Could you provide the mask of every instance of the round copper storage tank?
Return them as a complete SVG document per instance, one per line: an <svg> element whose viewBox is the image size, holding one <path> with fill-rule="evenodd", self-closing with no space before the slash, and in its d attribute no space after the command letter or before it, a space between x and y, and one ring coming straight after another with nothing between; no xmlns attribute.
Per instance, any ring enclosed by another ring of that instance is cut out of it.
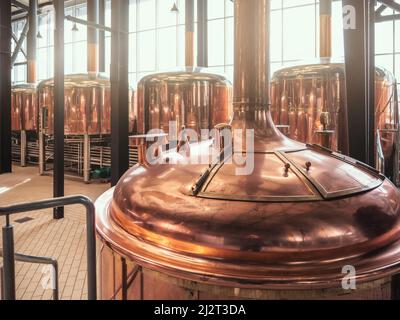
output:
<svg viewBox="0 0 400 320"><path fill-rule="evenodd" d="M232 84L223 76L201 68L188 68L176 71L164 72L149 75L142 78L138 84L138 122L137 127L140 134L145 133L152 129L161 129L165 132L169 132L169 121L177 121L177 128L185 127L200 133L201 129L212 129L215 125L228 122L232 116Z"/></svg>
<svg viewBox="0 0 400 320"><path fill-rule="evenodd" d="M346 97L345 66L341 63L327 63L325 64L302 65L282 69L274 73L271 83L271 112L274 123L279 126L284 133L292 139L306 143L325 144L322 140L328 133L329 147L344 154L349 154L348 136L347 107ZM376 67L375 76L375 125L380 137L380 141L385 159L386 176L393 177L393 171L398 172L398 142L399 113L397 95L397 85L396 80L392 74L383 68Z"/></svg>
<svg viewBox="0 0 400 320"><path fill-rule="evenodd" d="M232 154L224 152L212 140L189 144L190 153L177 150L161 151L158 164L143 163L131 168L120 180L116 187L103 194L96 203L96 228L99 241L99 298L104 299L291 299L311 298L360 299L390 299L398 289L398 275L400 268L400 192L391 182L374 169L341 154L313 145L307 145L284 136L273 124L269 108L268 83L268 34L269 0L235 0L235 66L234 115L231 124L224 127L233 130L248 129L247 134L254 135L254 140L235 134L235 145L241 140L242 144ZM200 158L209 157L215 147L219 156L207 163L195 162ZM356 286L347 282L348 270L354 270L350 275ZM237 161L243 156L247 157L244 162Z"/></svg>
<svg viewBox="0 0 400 320"><path fill-rule="evenodd" d="M77 74L65 76L65 109L64 113L65 119L65 135L98 135L102 134L106 135L111 133L111 86L109 78L102 75L89 73L87 74ZM54 78L42 81L38 86L38 97L41 119L41 125L44 133L48 135L52 135L54 130L53 124L54 114ZM130 131L133 132L134 122L134 112L135 106L134 91L130 90L130 103L129 108L130 112L129 121Z"/></svg>
<svg viewBox="0 0 400 320"><path fill-rule="evenodd" d="M28 131L36 131L38 128L38 119L39 113L37 105L37 96L36 85L32 84L19 84L12 87L11 110L12 127L12 131L19 131L23 130Z"/></svg>

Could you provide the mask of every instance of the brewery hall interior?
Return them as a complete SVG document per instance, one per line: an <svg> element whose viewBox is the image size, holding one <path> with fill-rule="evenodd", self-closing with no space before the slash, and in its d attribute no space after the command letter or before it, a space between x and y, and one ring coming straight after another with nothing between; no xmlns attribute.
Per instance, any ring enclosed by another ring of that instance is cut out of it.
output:
<svg viewBox="0 0 400 320"><path fill-rule="evenodd" d="M0 300L292 300L305 299L400 300L400 133L399 129L400 51L400 0L0 0Z"/></svg>

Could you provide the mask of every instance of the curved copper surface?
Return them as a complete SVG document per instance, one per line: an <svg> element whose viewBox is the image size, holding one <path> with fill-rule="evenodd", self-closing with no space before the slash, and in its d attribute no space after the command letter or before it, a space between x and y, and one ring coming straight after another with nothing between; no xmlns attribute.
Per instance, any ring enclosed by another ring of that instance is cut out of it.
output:
<svg viewBox="0 0 400 320"><path fill-rule="evenodd" d="M38 119L39 113L37 105L37 92L35 84L19 84L12 87L11 109L12 129L14 131L18 131L22 130L31 131L36 131L38 128Z"/></svg>
<svg viewBox="0 0 400 320"><path fill-rule="evenodd" d="M232 86L228 80L223 76L212 72L204 68L187 68L173 71L157 73L143 77L138 84L138 105L137 109L138 121L138 134L146 133L151 129L161 129L165 132L169 132L169 121L177 121L177 128L184 126L189 129L194 129L198 134L203 129L213 129L216 124L229 122L232 117Z"/></svg>
<svg viewBox="0 0 400 320"><path fill-rule="evenodd" d="M271 83L271 112L274 123L278 125L289 125L288 137L305 143L328 144L333 149L348 155L348 142L347 109L352 106L347 106L345 88L345 67L343 63L323 63L311 65L301 65L282 69L274 73ZM386 160L385 167L386 176L393 177L393 172L399 171L397 156L394 154L398 151L397 131L399 127L399 113L397 97L397 84L392 74L383 68L377 67L375 74L375 112L376 116L375 121L376 130L380 130L382 148ZM327 119L326 124L323 123L323 119Z"/></svg>
<svg viewBox="0 0 400 320"><path fill-rule="evenodd" d="M85 134L94 135L111 133L111 84L109 78L100 74L91 73L85 74L75 74L65 76L65 135L81 135ZM49 135L53 134L54 104L53 90L54 82L53 78L40 82L38 86L39 106L42 117L43 132ZM134 132L135 113L134 115L136 99L134 97L135 93L132 89L130 92L129 119L129 124L130 132Z"/></svg>
<svg viewBox="0 0 400 320"><path fill-rule="evenodd" d="M165 164L151 165L137 165L126 173L115 188L105 193L96 203L97 214L96 225L100 240L116 254L133 263L178 278L203 283L254 289L304 290L340 287L343 276L342 267L350 264L357 269L356 279L361 283L389 277L400 270L400 194L396 187L375 170L350 158L314 145L307 145L287 138L274 126L269 109L268 94L264 88L268 87L267 51L265 43L268 39L267 24L269 9L269 0L235 0L236 38L234 112L232 128L254 129L254 152L246 148L244 136L241 150L235 150L235 154L254 155L254 170L249 175L237 176L228 156L215 163L193 165L189 160L208 155L211 151L211 141L191 144L189 153L173 151L159 153ZM165 160L174 158L177 164ZM102 276L107 276L105 268Z"/></svg>

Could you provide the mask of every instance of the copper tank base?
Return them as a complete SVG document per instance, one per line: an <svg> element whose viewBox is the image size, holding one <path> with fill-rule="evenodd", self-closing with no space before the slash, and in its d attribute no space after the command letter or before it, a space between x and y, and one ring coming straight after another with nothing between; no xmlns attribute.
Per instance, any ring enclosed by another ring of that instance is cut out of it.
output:
<svg viewBox="0 0 400 320"><path fill-rule="evenodd" d="M101 277L100 294L99 298L103 300L219 300L323 300L391 300L391 277L387 277L357 285L355 290L346 290L340 287L324 289L308 289L306 285L303 290L279 290L235 287L212 285L206 283L183 279L152 270L141 266L114 251L104 243L101 243L100 248L99 265Z"/></svg>

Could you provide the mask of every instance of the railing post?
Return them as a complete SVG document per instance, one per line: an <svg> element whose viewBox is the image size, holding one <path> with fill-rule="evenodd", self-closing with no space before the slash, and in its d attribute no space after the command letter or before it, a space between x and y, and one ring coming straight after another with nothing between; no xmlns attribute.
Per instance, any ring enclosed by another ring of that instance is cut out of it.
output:
<svg viewBox="0 0 400 320"><path fill-rule="evenodd" d="M10 214L27 212L44 209L68 206L68 205L79 204L83 205L86 209L87 237L87 258L88 274L87 278L88 284L88 300L96 300L97 296L96 281L96 245L95 222L95 208L93 202L88 198L84 196L69 196L71 197L66 197L50 199L29 203L23 203L6 207L0 207L0 216L6 216L7 221L6 225L3 229L3 244L4 278L5 298L15 299L15 270L14 255L13 228L9 222L9 216ZM56 292L54 292L54 297L56 296Z"/></svg>
<svg viewBox="0 0 400 320"><path fill-rule="evenodd" d="M59 301L59 285L58 268L58 263L56 262L52 265L54 273L53 277L54 276L55 277L54 280L53 296L53 300L57 301L58 299Z"/></svg>
<svg viewBox="0 0 400 320"><path fill-rule="evenodd" d="M92 202L88 199L81 199L81 203L86 207L86 211L87 218L86 216L87 228L87 256L88 278L88 300L97 300L97 291L96 260L96 246L95 223L95 208Z"/></svg>
<svg viewBox="0 0 400 320"><path fill-rule="evenodd" d="M1 284L0 289L0 300L3 300L4 298L4 275L3 268L1 265L0 270L0 280Z"/></svg>
<svg viewBox="0 0 400 320"><path fill-rule="evenodd" d="M6 219L7 220L6 225L2 229L3 251L3 271L4 293L4 300L16 300L15 285L15 271L14 248L14 242L13 227L9 221L9 217L7 214Z"/></svg>

